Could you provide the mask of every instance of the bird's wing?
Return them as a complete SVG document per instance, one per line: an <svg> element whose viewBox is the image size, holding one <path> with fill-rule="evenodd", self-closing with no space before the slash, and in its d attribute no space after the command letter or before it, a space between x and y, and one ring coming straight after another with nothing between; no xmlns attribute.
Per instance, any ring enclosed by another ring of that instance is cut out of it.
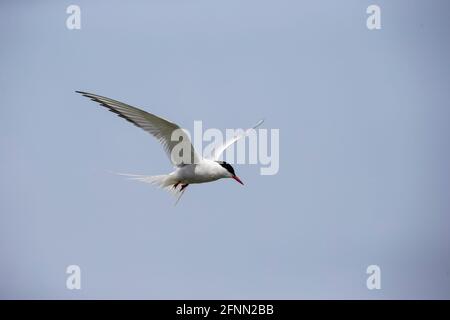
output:
<svg viewBox="0 0 450 320"><path fill-rule="evenodd" d="M232 145L242 138L243 138L248 135L249 131L255 129L261 125L264 121L265 120L260 120L256 125L235 136L227 141L222 145L217 147L213 150L212 159L216 161L219 160L220 157L225 150Z"/></svg>
<svg viewBox="0 0 450 320"><path fill-rule="evenodd" d="M182 141L189 144L190 148L190 163L199 163L200 159L199 155L196 153L188 136L177 124L171 122L147 112L118 101L105 97L85 92L75 91L94 101L107 108L114 113L146 131L155 137L163 145L164 149L172 163L176 166L180 166L188 163L183 163L172 155L173 148ZM176 130L178 130L180 141L172 141L172 133Z"/></svg>

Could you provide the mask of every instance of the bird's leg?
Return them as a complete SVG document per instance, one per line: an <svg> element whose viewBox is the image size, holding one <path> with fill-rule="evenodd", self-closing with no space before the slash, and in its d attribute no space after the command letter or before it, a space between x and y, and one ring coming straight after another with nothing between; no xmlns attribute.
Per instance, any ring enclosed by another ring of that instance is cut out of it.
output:
<svg viewBox="0 0 450 320"><path fill-rule="evenodd" d="M180 183L181 182L176 182L178 183L174 184L173 188L176 189Z"/></svg>
<svg viewBox="0 0 450 320"><path fill-rule="evenodd" d="M182 191L188 186L190 185L188 184L183 184L180 190L181 191Z"/></svg>

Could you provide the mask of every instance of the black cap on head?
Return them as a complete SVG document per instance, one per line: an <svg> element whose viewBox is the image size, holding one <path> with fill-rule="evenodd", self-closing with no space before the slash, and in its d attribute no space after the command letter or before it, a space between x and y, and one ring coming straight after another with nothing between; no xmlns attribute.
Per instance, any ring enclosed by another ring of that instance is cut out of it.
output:
<svg viewBox="0 0 450 320"><path fill-rule="evenodd" d="M236 175L234 169L231 165L224 161L217 161L217 163L218 163L229 172L234 176Z"/></svg>

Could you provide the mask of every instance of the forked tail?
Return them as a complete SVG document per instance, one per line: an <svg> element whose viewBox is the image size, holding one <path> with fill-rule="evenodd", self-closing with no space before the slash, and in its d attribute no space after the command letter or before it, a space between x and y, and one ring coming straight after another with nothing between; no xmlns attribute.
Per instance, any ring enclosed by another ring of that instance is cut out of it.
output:
<svg viewBox="0 0 450 320"><path fill-rule="evenodd" d="M127 177L131 180L140 181L146 183L152 184L158 187L167 191L173 195L177 198L175 205L176 205L185 191L175 187L178 181L170 174L168 175L163 175L149 176L133 174L116 173L116 174Z"/></svg>

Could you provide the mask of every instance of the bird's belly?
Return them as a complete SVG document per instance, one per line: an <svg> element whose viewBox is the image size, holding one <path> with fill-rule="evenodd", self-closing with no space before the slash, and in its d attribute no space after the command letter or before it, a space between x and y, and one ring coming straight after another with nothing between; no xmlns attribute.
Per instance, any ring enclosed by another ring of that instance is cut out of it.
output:
<svg viewBox="0 0 450 320"><path fill-rule="evenodd" d="M188 178L188 183L192 184L201 183L205 183L215 181L219 179L220 178L204 176L199 176L197 175L193 177L189 179Z"/></svg>
<svg viewBox="0 0 450 320"><path fill-rule="evenodd" d="M183 167L178 170L177 175L182 182L190 184L203 183L215 181L221 178L214 172L212 172L206 168L198 165L188 165Z"/></svg>

